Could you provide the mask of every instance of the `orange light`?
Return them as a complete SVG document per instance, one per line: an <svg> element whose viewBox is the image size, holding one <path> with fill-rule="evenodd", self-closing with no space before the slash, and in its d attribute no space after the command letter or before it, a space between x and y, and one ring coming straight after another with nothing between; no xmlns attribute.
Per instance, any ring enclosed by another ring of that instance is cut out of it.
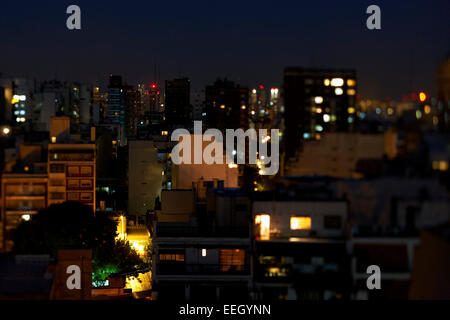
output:
<svg viewBox="0 0 450 320"><path fill-rule="evenodd" d="M311 229L311 217L291 217L290 222L291 226L291 230L307 230Z"/></svg>
<svg viewBox="0 0 450 320"><path fill-rule="evenodd" d="M427 97L426 93L422 92L419 93L419 98L420 102L424 102L427 98Z"/></svg>

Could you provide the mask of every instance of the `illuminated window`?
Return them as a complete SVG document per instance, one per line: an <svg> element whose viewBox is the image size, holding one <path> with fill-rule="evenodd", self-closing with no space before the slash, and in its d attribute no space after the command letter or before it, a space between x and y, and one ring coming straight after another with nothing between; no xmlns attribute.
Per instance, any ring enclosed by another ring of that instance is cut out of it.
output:
<svg viewBox="0 0 450 320"><path fill-rule="evenodd" d="M356 93L355 89L348 89L347 91L347 95L355 95Z"/></svg>
<svg viewBox="0 0 450 320"><path fill-rule="evenodd" d="M344 84L344 80L341 78L333 78L331 81L331 86L338 87L342 86Z"/></svg>
<svg viewBox="0 0 450 320"><path fill-rule="evenodd" d="M351 107L350 106L347 110L349 114L351 114L355 113L355 108Z"/></svg>
<svg viewBox="0 0 450 320"><path fill-rule="evenodd" d="M269 240L270 238L270 215L266 214L259 214L255 216L255 224L260 226L259 227L259 236L261 240Z"/></svg>
<svg viewBox="0 0 450 320"><path fill-rule="evenodd" d="M353 79L347 79L347 86L352 87L356 85L356 81Z"/></svg>
<svg viewBox="0 0 450 320"><path fill-rule="evenodd" d="M316 96L314 99L316 104L321 104L323 101L323 97L319 96Z"/></svg>
<svg viewBox="0 0 450 320"><path fill-rule="evenodd" d="M92 199L92 193L81 193L81 200L87 201L91 201Z"/></svg>
<svg viewBox="0 0 450 320"><path fill-rule="evenodd" d="M427 97L426 93L422 92L419 93L419 98L420 102L424 102L427 98Z"/></svg>
<svg viewBox="0 0 450 320"><path fill-rule="evenodd" d="M220 270L221 272L236 271L243 271L245 267L245 250L235 249L221 249L219 252L219 258Z"/></svg>
<svg viewBox="0 0 450 320"><path fill-rule="evenodd" d="M311 217L291 217L290 222L291 230L307 230L311 229Z"/></svg>
<svg viewBox="0 0 450 320"><path fill-rule="evenodd" d="M342 95L343 93L343 92L342 88L335 88L335 94L338 95Z"/></svg>
<svg viewBox="0 0 450 320"><path fill-rule="evenodd" d="M329 86L330 84L330 80L328 79L324 79L324 84L325 86Z"/></svg>
<svg viewBox="0 0 450 320"><path fill-rule="evenodd" d="M159 254L159 260L162 261L181 261L181 262L185 260L184 254Z"/></svg>
<svg viewBox="0 0 450 320"><path fill-rule="evenodd" d="M92 167L81 167L80 175L81 174L83 176L92 176Z"/></svg>
<svg viewBox="0 0 450 320"><path fill-rule="evenodd" d="M67 180L67 187L70 188L78 188L79 186L79 180Z"/></svg>
<svg viewBox="0 0 450 320"><path fill-rule="evenodd" d="M446 161L434 161L433 160L432 165L433 170L443 171L447 171L448 169L448 162Z"/></svg>
<svg viewBox="0 0 450 320"><path fill-rule="evenodd" d="M165 136L168 135L168 131L161 131L161 135Z"/></svg>
<svg viewBox="0 0 450 320"><path fill-rule="evenodd" d="M68 176L78 176L79 174L79 167L75 166L68 166L67 170Z"/></svg>
<svg viewBox="0 0 450 320"><path fill-rule="evenodd" d="M206 249L202 249L202 257L205 257L207 254L207 250Z"/></svg>
<svg viewBox="0 0 450 320"><path fill-rule="evenodd" d="M90 187L88 188L92 187L92 180L81 180L80 183L80 187L87 187L85 188Z"/></svg>
<svg viewBox="0 0 450 320"><path fill-rule="evenodd" d="M56 143L56 137L51 137L51 141L52 143Z"/></svg>

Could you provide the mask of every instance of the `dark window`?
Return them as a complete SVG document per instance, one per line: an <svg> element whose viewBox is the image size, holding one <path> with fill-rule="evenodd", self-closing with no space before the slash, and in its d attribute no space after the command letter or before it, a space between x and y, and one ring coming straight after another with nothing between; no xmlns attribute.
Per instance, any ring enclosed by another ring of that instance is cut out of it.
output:
<svg viewBox="0 0 450 320"><path fill-rule="evenodd" d="M342 225L342 221L341 216L335 215L326 215L328 216L324 216L324 228L327 229L340 229Z"/></svg>
<svg viewBox="0 0 450 320"><path fill-rule="evenodd" d="M50 172L53 173L64 173L65 167L65 165L63 164L51 164L50 167Z"/></svg>

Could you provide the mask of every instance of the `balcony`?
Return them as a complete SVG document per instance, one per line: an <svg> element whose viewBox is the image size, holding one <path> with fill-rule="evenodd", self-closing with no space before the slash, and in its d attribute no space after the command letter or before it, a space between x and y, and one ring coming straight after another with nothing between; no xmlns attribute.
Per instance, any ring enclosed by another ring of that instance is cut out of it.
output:
<svg viewBox="0 0 450 320"><path fill-rule="evenodd" d="M157 266L157 274L160 275L250 275L250 266L246 264L244 265L213 264L194 264L174 263L160 262Z"/></svg>
<svg viewBox="0 0 450 320"><path fill-rule="evenodd" d="M207 227L203 228L201 227L179 226L167 226L157 225L156 232L156 237L199 237L222 238L249 238L250 232L248 227Z"/></svg>

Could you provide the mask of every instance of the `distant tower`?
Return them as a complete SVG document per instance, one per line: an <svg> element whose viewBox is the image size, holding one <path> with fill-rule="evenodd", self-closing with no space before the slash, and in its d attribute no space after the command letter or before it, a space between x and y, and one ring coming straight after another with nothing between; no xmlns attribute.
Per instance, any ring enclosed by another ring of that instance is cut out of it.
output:
<svg viewBox="0 0 450 320"><path fill-rule="evenodd" d="M192 126L192 122L191 120L192 112L190 102L190 80L187 78L179 78L181 79L166 80L165 87L165 102L164 104L166 121L170 127L174 128L177 127L182 127L187 128Z"/></svg>

